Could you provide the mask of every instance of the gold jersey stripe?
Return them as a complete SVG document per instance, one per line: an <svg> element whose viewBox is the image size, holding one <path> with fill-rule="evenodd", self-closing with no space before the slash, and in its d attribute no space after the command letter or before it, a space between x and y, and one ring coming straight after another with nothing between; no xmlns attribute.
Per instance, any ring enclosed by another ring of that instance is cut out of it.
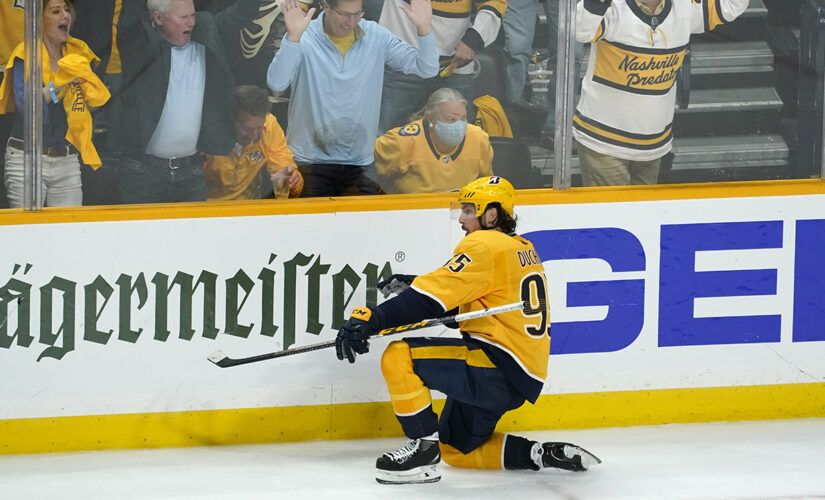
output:
<svg viewBox="0 0 825 500"><path fill-rule="evenodd" d="M470 350L466 347L462 346L433 346L431 347L417 347L411 349L413 359L444 359L465 360L467 365L476 367L489 368L494 368L496 367L481 349Z"/></svg>
<svg viewBox="0 0 825 500"><path fill-rule="evenodd" d="M601 138L627 145L647 147L658 146L670 139L672 133L670 124L662 133L649 138L635 138L628 135L624 135L618 132L612 132L585 121L577 113L573 118L574 124L579 128Z"/></svg>

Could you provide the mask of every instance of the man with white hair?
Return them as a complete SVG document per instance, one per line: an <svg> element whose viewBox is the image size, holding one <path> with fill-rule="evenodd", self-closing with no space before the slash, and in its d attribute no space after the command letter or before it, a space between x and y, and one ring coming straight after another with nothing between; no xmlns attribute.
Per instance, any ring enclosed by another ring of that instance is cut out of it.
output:
<svg viewBox="0 0 825 500"><path fill-rule="evenodd" d="M121 54L124 78L123 111L116 132L124 157L119 169L119 193L123 203L140 203L202 201L207 199L207 185L203 169L204 159L202 154L227 155L235 144L233 125L232 92L234 81L224 50L229 35L237 32L258 13L260 0L238 0L230 7L215 15L195 11L193 0L147 0L145 12L138 1L124 2L117 29L117 41Z"/></svg>

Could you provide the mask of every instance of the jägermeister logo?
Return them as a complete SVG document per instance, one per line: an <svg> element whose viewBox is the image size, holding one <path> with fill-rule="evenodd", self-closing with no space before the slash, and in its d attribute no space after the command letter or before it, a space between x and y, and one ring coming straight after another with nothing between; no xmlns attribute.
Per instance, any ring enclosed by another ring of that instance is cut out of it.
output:
<svg viewBox="0 0 825 500"><path fill-rule="evenodd" d="M295 344L299 306L305 309L306 325L300 325L307 334L319 335L325 326L336 330L345 322L345 313L355 292L365 286L367 306L377 304L377 283L393 274L389 261L382 266L370 262L356 269L348 264L336 272L318 255L298 253L279 263L276 254L270 254L267 264L252 274L240 269L224 277L204 269L194 275L181 271L170 273L159 272L122 273L112 280L99 275L87 283L79 283L60 276L53 276L42 283L33 283L33 264L14 264L9 278L0 289L0 349L43 347L37 359L50 358L58 360L78 348L79 341L105 345L114 342L136 343L139 338L150 336L154 341L166 343L172 337L188 342L197 336L212 339L224 334L248 339L250 335L281 336L283 349ZM328 290L331 280L331 315L321 318L322 280ZM137 327L132 318L141 311L154 311L151 331L145 322ZM169 314L170 303L177 299L179 318L170 326ZM195 301L202 301L201 317L193 323ZM216 312L222 309L224 324L216 325ZM282 312L282 324L275 324L276 308ZM33 328L35 314L38 320L37 332ZM305 290L306 296L298 297L298 289ZM245 318L256 318L245 322L240 319L242 311ZM260 297L258 303L251 303L249 298ZM217 298L222 295L225 299L219 304Z"/></svg>

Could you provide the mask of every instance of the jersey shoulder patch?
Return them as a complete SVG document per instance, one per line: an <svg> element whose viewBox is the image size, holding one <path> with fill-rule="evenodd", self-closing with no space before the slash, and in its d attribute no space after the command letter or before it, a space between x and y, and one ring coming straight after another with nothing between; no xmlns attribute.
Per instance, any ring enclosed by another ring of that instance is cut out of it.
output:
<svg viewBox="0 0 825 500"><path fill-rule="evenodd" d="M416 136L420 134L421 130L421 126L417 123L411 123L399 128L399 135L404 136Z"/></svg>

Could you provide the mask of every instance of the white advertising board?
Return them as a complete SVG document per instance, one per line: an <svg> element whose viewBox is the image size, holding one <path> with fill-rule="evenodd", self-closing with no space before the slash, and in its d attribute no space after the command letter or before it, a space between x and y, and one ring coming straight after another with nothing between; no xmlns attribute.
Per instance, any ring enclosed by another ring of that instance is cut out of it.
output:
<svg viewBox="0 0 825 500"><path fill-rule="evenodd" d="M332 349L225 369L209 364L206 355L219 348L235 358L330 340L352 308L380 298L373 286L390 273L422 274L443 264L463 234L447 209L1 226L0 281L0 419L284 406L388 400L378 364L385 339L373 342L372 351L353 365L336 360ZM552 314L550 370L544 393L569 393L817 382L825 381L825 217L825 195L518 206L519 232L534 241L548 271ZM434 328L427 335L455 335L453 331Z"/></svg>

